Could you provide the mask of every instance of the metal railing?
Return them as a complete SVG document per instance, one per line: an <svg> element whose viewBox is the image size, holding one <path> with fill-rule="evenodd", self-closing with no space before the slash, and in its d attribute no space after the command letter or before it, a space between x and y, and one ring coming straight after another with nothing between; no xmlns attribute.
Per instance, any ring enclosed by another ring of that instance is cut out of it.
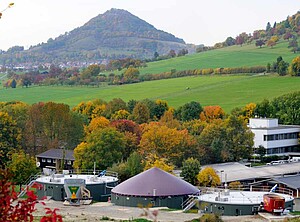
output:
<svg viewBox="0 0 300 222"><path fill-rule="evenodd" d="M242 186L238 188L234 188L228 189L226 190L235 191L249 191L266 192L270 192L273 186L255 186L252 185L248 186ZM220 193L225 192L226 189L225 188L213 187L201 187L199 188L201 191L201 195L204 194L206 194L220 192ZM294 191L291 189L279 187L272 193L278 193L293 196Z"/></svg>
<svg viewBox="0 0 300 222"><path fill-rule="evenodd" d="M189 196L186 200L182 202L181 206L184 212L185 211L186 211L192 208L196 203L196 198L197 200L200 194L200 191L197 192L190 195Z"/></svg>

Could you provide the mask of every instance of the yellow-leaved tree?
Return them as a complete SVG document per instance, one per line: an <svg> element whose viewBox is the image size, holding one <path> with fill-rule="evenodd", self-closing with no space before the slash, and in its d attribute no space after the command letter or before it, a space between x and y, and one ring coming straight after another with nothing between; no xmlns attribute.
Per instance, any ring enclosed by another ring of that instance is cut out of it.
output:
<svg viewBox="0 0 300 222"><path fill-rule="evenodd" d="M199 182L200 186L207 187L216 187L216 186L221 184L220 178L219 177L215 171L212 167L207 167L203 169L202 169L198 175L197 174L197 178Z"/></svg>
<svg viewBox="0 0 300 222"><path fill-rule="evenodd" d="M174 165L170 164L166 158L160 158L155 155L152 155L145 161L145 165L144 170L147 170L153 167L156 167L161 169L169 173L173 173L172 172L174 168Z"/></svg>

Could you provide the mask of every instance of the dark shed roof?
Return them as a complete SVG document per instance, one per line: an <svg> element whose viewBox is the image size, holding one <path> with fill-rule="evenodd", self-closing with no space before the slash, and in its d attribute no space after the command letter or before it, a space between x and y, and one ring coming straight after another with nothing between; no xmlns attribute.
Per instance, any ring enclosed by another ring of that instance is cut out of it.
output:
<svg viewBox="0 0 300 222"><path fill-rule="evenodd" d="M58 159L63 159L63 151L65 151L65 155L64 159L67 160L75 160L74 155L74 151L72 150L55 149L54 149L51 149L35 156L41 158Z"/></svg>
<svg viewBox="0 0 300 222"><path fill-rule="evenodd" d="M281 183L284 184L293 189L299 189L300 187L300 175L295 175L293 176L280 177L278 178L273 178L273 180L279 182L277 183Z"/></svg>
<svg viewBox="0 0 300 222"><path fill-rule="evenodd" d="M135 176L125 181L112 189L112 193L119 194L119 195L138 196L152 197L155 196L175 196L193 194L200 191L195 187L189 183L181 179L158 168L154 167Z"/></svg>

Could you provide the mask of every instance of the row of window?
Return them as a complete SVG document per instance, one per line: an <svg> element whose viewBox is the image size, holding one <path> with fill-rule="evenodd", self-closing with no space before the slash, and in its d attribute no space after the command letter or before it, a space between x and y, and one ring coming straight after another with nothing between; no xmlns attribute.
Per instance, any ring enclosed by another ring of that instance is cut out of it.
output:
<svg viewBox="0 0 300 222"><path fill-rule="evenodd" d="M297 132L293 132L295 133L288 133L276 134L264 135L264 141L271 141L278 140L293 139L297 139L299 137L299 133Z"/></svg>
<svg viewBox="0 0 300 222"><path fill-rule="evenodd" d="M273 148L268 148L266 151L267 155L275 154L279 154L291 152L300 152L300 147L298 146L291 146L287 147L283 147Z"/></svg>
<svg viewBox="0 0 300 222"><path fill-rule="evenodd" d="M56 159L48 159L42 158L41 160L44 164L46 162L49 163L56 163ZM68 160L65 160L65 164L72 165L72 161L70 160L66 161Z"/></svg>

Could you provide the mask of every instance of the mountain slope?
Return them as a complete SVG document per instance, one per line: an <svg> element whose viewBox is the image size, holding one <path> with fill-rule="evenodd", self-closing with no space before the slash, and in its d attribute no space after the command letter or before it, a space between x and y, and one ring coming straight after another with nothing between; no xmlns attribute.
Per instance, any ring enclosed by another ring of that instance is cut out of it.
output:
<svg viewBox="0 0 300 222"><path fill-rule="evenodd" d="M33 61L47 62L68 61L80 61L84 60L92 61L109 58L136 57L143 58L148 57L152 57L156 51L160 54L165 54L172 49L177 50L188 47L184 41L166 32L158 30L153 26L137 17L125 10L116 9L112 9L102 14L101 14L87 22L86 24L54 39L50 39L45 43L32 47L27 51L16 52L20 54L19 59L20 62Z"/></svg>

